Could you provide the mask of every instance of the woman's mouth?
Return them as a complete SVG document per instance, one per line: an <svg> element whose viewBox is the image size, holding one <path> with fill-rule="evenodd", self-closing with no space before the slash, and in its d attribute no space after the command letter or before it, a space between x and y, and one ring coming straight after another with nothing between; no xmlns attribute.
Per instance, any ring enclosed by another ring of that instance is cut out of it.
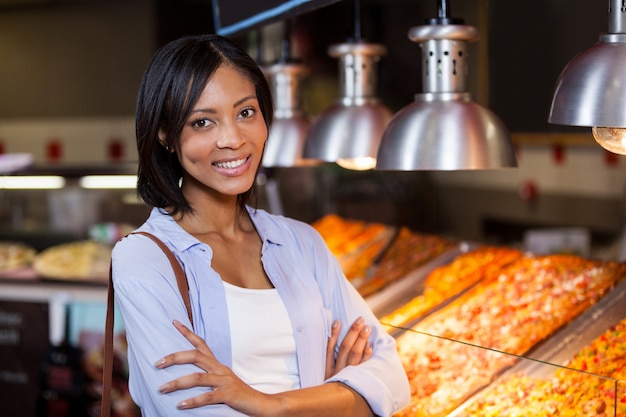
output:
<svg viewBox="0 0 626 417"><path fill-rule="evenodd" d="M234 169L239 167L246 163L249 158L249 156L244 158L236 160L223 162L216 162L212 164L218 168L225 169Z"/></svg>

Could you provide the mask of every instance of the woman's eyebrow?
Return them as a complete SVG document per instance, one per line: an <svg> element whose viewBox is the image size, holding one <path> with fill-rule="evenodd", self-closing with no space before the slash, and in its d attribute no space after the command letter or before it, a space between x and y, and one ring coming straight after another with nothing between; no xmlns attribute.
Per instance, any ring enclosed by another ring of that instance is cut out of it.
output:
<svg viewBox="0 0 626 417"><path fill-rule="evenodd" d="M233 104L233 108L234 108L250 100L256 100L256 95L251 95L244 97ZM197 109L193 109L192 108L191 113L200 113L204 112L209 113L217 113L216 109L212 108L199 108Z"/></svg>
<svg viewBox="0 0 626 417"><path fill-rule="evenodd" d="M233 107L236 107L240 105L249 100L255 100L257 99L256 95L250 95L241 99L234 103Z"/></svg>

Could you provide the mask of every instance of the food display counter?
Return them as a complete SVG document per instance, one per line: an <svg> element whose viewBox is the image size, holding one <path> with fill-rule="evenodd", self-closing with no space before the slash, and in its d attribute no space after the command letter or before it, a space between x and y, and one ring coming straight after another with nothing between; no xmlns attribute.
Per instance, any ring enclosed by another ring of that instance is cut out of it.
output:
<svg viewBox="0 0 626 417"><path fill-rule="evenodd" d="M504 415L583 415L626 416L626 282L622 282L604 298L556 333L547 341L523 357L514 358L515 364L503 373L484 389L474 395L449 415L453 417L474 417Z"/></svg>
<svg viewBox="0 0 626 417"><path fill-rule="evenodd" d="M312 224L327 242L351 282L364 297L376 315L398 342L398 349L412 387L411 405L393 417L422 416L516 415L513 409L500 408L490 414L496 404L508 404L503 393L516 392L529 411L533 398L555 413L563 407L555 405L569 390L563 381L576 380L576 386L587 387L588 401L568 401L575 408L592 408L606 416L625 416L625 411L619 406L626 403L623 379L626 374L623 366L609 375L588 363L584 369L573 358L595 339L614 335L614 340L626 358L626 342L615 335L616 325L626 317L626 263L592 260L573 255L553 255L535 256L517 249L462 241L369 222L363 222L330 215ZM66 292L76 302L104 306L106 295L106 277L78 280L40 277L32 265L1 276L0 282L0 300L44 303L57 292ZM108 259L101 254L92 257L91 266L84 265L85 270L103 270L93 265ZM597 361L617 360L613 357L598 356ZM564 373L574 373L574 377L564 378ZM614 399L605 398L611 391Z"/></svg>
<svg viewBox="0 0 626 417"><path fill-rule="evenodd" d="M487 387L500 375L543 344L561 340L563 335L559 330L609 296L613 297L614 287L623 285L626 274L626 265L622 263L590 260L571 255L534 256L522 253L496 268L491 268L489 262L480 268L483 276L465 291L456 295L441 308L428 314L411 327L407 327L397 337L399 353L410 381L412 393L410 405L395 416L447 416L478 392ZM610 380L625 376L623 367L617 374L603 376ZM454 262L439 269L452 269ZM502 414L483 414L488 415L513 415L504 410ZM622 341L621 351L626 353L626 345ZM460 257L471 258L472 251Z"/></svg>

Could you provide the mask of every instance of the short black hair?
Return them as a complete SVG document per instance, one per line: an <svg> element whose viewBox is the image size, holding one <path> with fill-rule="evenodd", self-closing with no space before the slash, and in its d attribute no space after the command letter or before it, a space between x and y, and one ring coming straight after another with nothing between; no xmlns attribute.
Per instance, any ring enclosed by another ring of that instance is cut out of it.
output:
<svg viewBox="0 0 626 417"><path fill-rule="evenodd" d="M233 41L220 35L207 34L180 38L165 45L155 53L143 76L139 91L136 109L136 135L138 154L138 171L137 190L141 199L153 207L168 208L171 214L191 212L192 208L180 189L179 184L183 170L176 155L167 149L175 149L184 125L193 107L199 98L210 78L220 66L227 65L240 72L254 84L261 112L269 132L273 116L273 107L271 90L262 71L253 59ZM250 190L238 196L239 207L243 209L255 195L256 187L254 183ZM159 129L166 134L163 143L159 140Z"/></svg>

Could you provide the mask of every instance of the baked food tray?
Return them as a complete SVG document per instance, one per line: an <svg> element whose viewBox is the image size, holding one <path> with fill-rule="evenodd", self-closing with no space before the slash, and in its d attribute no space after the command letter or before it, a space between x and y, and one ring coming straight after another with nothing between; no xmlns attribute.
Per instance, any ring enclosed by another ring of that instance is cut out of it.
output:
<svg viewBox="0 0 626 417"><path fill-rule="evenodd" d="M460 242L450 249L414 270L400 279L381 290L369 296L365 297L366 302L377 317L381 317L390 313L400 306L406 303L418 295L423 291L423 282L431 271L450 262L459 255L477 247L478 243Z"/></svg>
<svg viewBox="0 0 626 417"><path fill-rule="evenodd" d="M452 412L448 416L455 417L463 415L467 409L487 395L489 389L516 375L522 375L539 380L548 380L554 377L556 372L571 360L580 351L602 335L608 330L626 318L626 281L622 281L606 295L586 311L573 320L542 343L534 348L522 357L517 358L516 363L502 373L489 385L474 394ZM590 372L589 377L594 377Z"/></svg>

